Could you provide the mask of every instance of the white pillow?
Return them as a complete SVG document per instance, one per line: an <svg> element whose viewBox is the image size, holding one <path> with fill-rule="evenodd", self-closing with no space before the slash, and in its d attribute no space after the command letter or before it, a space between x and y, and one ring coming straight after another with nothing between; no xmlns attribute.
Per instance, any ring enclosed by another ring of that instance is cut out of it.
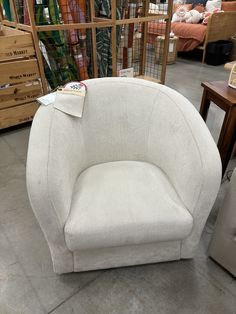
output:
<svg viewBox="0 0 236 314"><path fill-rule="evenodd" d="M206 4L205 8L207 12L213 12L215 8L221 9L222 1L223 0L208 0L206 3Z"/></svg>

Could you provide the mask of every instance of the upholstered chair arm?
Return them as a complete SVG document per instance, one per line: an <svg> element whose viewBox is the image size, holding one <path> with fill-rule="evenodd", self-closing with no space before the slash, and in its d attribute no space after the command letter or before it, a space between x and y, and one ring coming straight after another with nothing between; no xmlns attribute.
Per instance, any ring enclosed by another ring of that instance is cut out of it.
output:
<svg viewBox="0 0 236 314"><path fill-rule="evenodd" d="M182 242L181 257L185 258L189 258L193 257L195 251L208 216L216 198L219 188L221 180L221 162L217 148L207 127L199 114L192 104L184 97L175 91L163 86L158 100L167 99L163 105L163 109L153 110L153 122L150 127L148 149L148 160L158 166L166 173L183 203L193 217L193 228L191 233L187 239ZM159 126L154 125L158 115L159 121ZM163 131L160 135L159 128Z"/></svg>
<svg viewBox="0 0 236 314"><path fill-rule="evenodd" d="M192 232L188 238L182 242L181 254L181 258L192 258L196 253L196 252L204 226L216 199L221 184L222 168L221 161L218 149L205 123L198 113L193 107L192 113L188 113L189 108L186 108L185 116L188 121L195 143L198 148L199 156L201 163L201 168L195 168L193 164L192 172L189 173L189 180L194 181L196 177L198 177L197 173L201 172L201 179L199 180L200 188L196 194L197 198L195 198L190 210L194 221ZM187 186L185 190L188 190ZM186 105L188 105L187 101Z"/></svg>
<svg viewBox="0 0 236 314"><path fill-rule="evenodd" d="M73 271L73 261L72 254L66 246L64 236L64 226L69 213L74 183L79 173L83 170L81 162L81 158L78 158L78 148L83 156L83 149L79 145L79 138L73 142L75 129L72 124L76 123L75 118L65 114L55 109L51 106L46 107L42 105L39 109L34 119L32 126L28 151L27 166L27 185L30 201L34 212L39 222L50 248L51 253L54 261L54 272L61 273ZM67 132L63 131L67 128Z"/></svg>

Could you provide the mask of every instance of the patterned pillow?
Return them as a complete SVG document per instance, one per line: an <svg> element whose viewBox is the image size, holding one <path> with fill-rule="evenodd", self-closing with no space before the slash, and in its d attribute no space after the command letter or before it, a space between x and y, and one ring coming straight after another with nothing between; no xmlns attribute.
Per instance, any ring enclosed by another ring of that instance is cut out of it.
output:
<svg viewBox="0 0 236 314"><path fill-rule="evenodd" d="M208 12L212 12L216 9L221 9L221 2L223 1L219 0L208 0L206 4L206 11Z"/></svg>

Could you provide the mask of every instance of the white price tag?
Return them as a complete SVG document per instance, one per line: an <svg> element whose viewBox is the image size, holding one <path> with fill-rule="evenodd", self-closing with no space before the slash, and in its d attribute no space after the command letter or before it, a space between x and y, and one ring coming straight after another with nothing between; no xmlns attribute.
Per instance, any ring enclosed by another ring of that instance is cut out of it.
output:
<svg viewBox="0 0 236 314"><path fill-rule="evenodd" d="M132 68L129 68L125 69L119 70L119 77L134 77L134 69Z"/></svg>
<svg viewBox="0 0 236 314"><path fill-rule="evenodd" d="M56 92L54 92L40 97L38 98L37 99L37 100L41 106L42 105L47 106L54 103L56 95Z"/></svg>
<svg viewBox="0 0 236 314"><path fill-rule="evenodd" d="M86 85L82 82L71 82L67 84L66 84L64 88L60 88L57 90L55 104L54 102L54 107L62 112L75 117L82 118L85 99L87 89Z"/></svg>
<svg viewBox="0 0 236 314"><path fill-rule="evenodd" d="M169 51L170 53L174 52L174 43L170 43L169 46Z"/></svg>

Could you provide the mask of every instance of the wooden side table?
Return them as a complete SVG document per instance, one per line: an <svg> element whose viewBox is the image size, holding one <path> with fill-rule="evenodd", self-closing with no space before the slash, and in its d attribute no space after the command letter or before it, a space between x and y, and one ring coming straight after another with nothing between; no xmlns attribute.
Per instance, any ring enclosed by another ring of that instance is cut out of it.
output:
<svg viewBox="0 0 236 314"><path fill-rule="evenodd" d="M202 82L201 87L202 85L204 89L201 104L200 113L205 122L206 121L211 100L220 108L225 111L225 115L220 134L218 142L218 147L220 154L222 162L222 177L224 174L231 156L234 145L236 138L236 90L228 86L227 82L223 81L215 81L211 82Z"/></svg>

